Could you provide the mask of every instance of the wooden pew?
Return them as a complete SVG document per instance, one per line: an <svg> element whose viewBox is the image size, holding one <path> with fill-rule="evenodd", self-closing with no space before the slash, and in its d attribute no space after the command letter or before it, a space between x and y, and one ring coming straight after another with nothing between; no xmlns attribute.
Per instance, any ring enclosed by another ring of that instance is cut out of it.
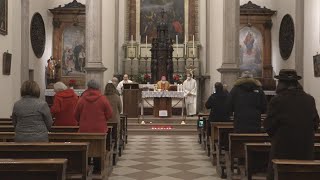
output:
<svg viewBox="0 0 320 180"><path fill-rule="evenodd" d="M218 131L217 126L222 127L224 126L229 129L232 128L233 128L233 122L211 122L211 135L209 139L210 145L210 151L211 151L210 155L211 161L214 167L215 165L216 167L217 161L216 152L217 150L215 145L218 141Z"/></svg>
<svg viewBox="0 0 320 180"><path fill-rule="evenodd" d="M117 122L108 122L108 125L111 126L112 126L112 143L114 143L114 145L112 149L113 150L113 154L112 157L113 155L112 161L113 163L111 164L116 165L117 162L119 157L119 154L123 153L121 152L122 150L119 145L119 138L120 132L118 132L120 129L120 124Z"/></svg>
<svg viewBox="0 0 320 180"><path fill-rule="evenodd" d="M269 155L271 148L271 143L247 143L245 144L246 158L246 172L248 180L250 180L258 178L264 178L266 177L269 160ZM315 148L315 159L320 159L320 145L319 143L315 143L314 150Z"/></svg>
<svg viewBox="0 0 320 180"><path fill-rule="evenodd" d="M101 133L49 133L49 141L52 142L89 142L90 146L89 147L88 153L88 157L92 158L96 158L100 160L100 165L101 169L95 174L93 174L94 178L103 179L107 176L108 172L110 155L110 152L107 152L107 134Z"/></svg>
<svg viewBox="0 0 320 180"><path fill-rule="evenodd" d="M6 142L2 142L0 145L0 158L25 159L30 159L59 158L68 159L68 165L66 171L69 178L87 179L87 174L88 166L87 164L89 143L22 143Z"/></svg>
<svg viewBox="0 0 320 180"><path fill-rule="evenodd" d="M50 132L78 132L79 126L52 126L52 129L51 127ZM14 132L14 126L12 125L0 125L0 132Z"/></svg>
<svg viewBox="0 0 320 180"><path fill-rule="evenodd" d="M95 178L102 179L112 172L112 165L110 166L112 162L111 157L112 159L112 152L111 144L112 140L106 141L111 138L111 133L104 134L102 133L48 133L49 135L49 141L52 142L89 142L90 144L88 152L88 157L93 158L97 158L101 160L100 162L100 166L101 168L97 174L94 174ZM5 142L10 142L14 141L14 132L0 132L0 141ZM111 149L111 151L108 151L108 149Z"/></svg>
<svg viewBox="0 0 320 180"><path fill-rule="evenodd" d="M121 114L120 117L120 123L121 127L120 132L121 136L120 137L120 147L121 145L124 150L125 148L125 146L128 142L128 118L126 114Z"/></svg>
<svg viewBox="0 0 320 180"><path fill-rule="evenodd" d="M219 142L215 143L216 151L216 159L217 163L216 168L217 174L222 178L226 178L227 176L226 169L225 152L228 151L228 135L233 132L233 127L227 127L223 125L218 125L217 124L216 129L218 136L218 141Z"/></svg>
<svg viewBox="0 0 320 180"><path fill-rule="evenodd" d="M272 159L274 170L274 176L275 180L319 180L320 178L320 161L318 160L311 161L303 160L278 160L274 159L273 161Z"/></svg>
<svg viewBox="0 0 320 180"><path fill-rule="evenodd" d="M38 179L49 180L65 180L66 178L67 159L0 159L0 178L3 180L34 180Z"/></svg>
<svg viewBox="0 0 320 180"><path fill-rule="evenodd" d="M225 157L227 168L227 176L231 178L232 179L239 179L244 178L242 177L246 175L244 173L245 165L245 143L256 142L270 142L271 139L270 139L268 135L264 133L252 134L242 134L230 133L229 136L229 151L225 153ZM237 168L238 172L236 175L234 172L235 168L236 170Z"/></svg>
<svg viewBox="0 0 320 180"><path fill-rule="evenodd" d="M205 141L203 137L204 137L204 127L200 128L198 126L198 140L199 144L202 144L202 146L204 142L205 144ZM209 114L207 113L200 113L196 116L198 116L197 124L199 124L199 121L204 118L209 119L208 116L209 118Z"/></svg>

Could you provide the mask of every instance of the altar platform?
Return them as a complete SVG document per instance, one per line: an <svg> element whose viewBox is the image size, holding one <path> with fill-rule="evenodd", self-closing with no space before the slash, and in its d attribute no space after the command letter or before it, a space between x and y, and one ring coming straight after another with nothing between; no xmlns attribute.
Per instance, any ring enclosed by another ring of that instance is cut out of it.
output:
<svg viewBox="0 0 320 180"><path fill-rule="evenodd" d="M197 133L197 116L191 117L174 116L166 118L158 118L151 115L147 115L142 117L136 118L128 118L128 134L131 135L196 135ZM182 124L180 123L184 120L186 124ZM141 124L142 121L146 122L144 123L146 124Z"/></svg>

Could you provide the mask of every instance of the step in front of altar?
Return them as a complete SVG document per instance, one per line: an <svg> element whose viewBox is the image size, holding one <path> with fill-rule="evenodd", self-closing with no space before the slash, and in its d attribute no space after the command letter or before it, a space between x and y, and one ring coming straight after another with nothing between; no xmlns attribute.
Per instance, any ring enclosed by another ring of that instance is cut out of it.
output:
<svg viewBox="0 0 320 180"><path fill-rule="evenodd" d="M186 124L184 125L180 123L185 119L181 116L175 116L168 118L156 118L152 116L143 116L145 117L139 119L137 118L128 118L128 134L133 135L196 135L197 133L197 117L187 117L185 120ZM144 123L146 124L141 124L142 121L146 122Z"/></svg>

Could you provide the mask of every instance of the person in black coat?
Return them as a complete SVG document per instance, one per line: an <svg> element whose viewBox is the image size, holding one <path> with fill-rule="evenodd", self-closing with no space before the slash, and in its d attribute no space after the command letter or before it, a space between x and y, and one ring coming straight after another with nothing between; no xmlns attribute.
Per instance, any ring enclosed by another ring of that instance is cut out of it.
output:
<svg viewBox="0 0 320 180"><path fill-rule="evenodd" d="M234 129L236 133L256 133L261 132L261 114L265 113L267 105L266 97L262 89L261 84L258 80L254 79L251 73L245 70L240 78L236 81L234 86L230 93L231 94L231 98L229 103L229 107L234 114Z"/></svg>
<svg viewBox="0 0 320 180"><path fill-rule="evenodd" d="M205 106L207 109L211 109L209 117L210 122L223 122L230 121L230 114L229 110L227 106L228 98L229 100L230 96L228 92L224 90L223 84L219 82L218 82L216 83L215 84L215 93L212 94L207 101L205 105Z"/></svg>
<svg viewBox="0 0 320 180"><path fill-rule="evenodd" d="M300 80L302 76L298 76L295 70L284 70L286 69L280 71L279 76L274 77L279 80L276 92L277 94L271 101L268 108L267 117L263 123L266 131L272 139L271 143L272 145L270 154L270 158L268 174L268 180L273 180L273 170L271 160L274 159L284 159L307 160L313 160L314 151L314 135L319 125L319 118L314 98L306 93L304 91L298 80Z"/></svg>

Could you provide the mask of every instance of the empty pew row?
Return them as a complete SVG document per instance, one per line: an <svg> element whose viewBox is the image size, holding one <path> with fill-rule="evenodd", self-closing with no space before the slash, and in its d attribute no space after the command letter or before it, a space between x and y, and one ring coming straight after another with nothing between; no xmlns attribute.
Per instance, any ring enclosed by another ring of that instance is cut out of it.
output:
<svg viewBox="0 0 320 180"><path fill-rule="evenodd" d="M20 159L48 159L46 158L55 159L67 159L67 166L65 171L67 179L80 179L84 180L89 178L92 172L92 168L88 168L88 155L89 143L61 143L57 142L51 143L26 143L4 142L0 142L0 159L12 159L12 163ZM15 172L13 171L22 170L18 167L12 167L12 171L8 166L6 170L5 166L0 168L2 171L8 170L11 175ZM0 172L0 179L5 179L6 173L4 172ZM30 165L36 165L38 161L34 161L34 164L27 161ZM29 168L35 168L33 167L26 167L29 165L25 164L26 170ZM39 161L39 165L40 164L45 162L47 161ZM4 162L8 164L11 162L9 160ZM4 164L0 163L1 167ZM38 177L34 179L39 179Z"/></svg>
<svg viewBox="0 0 320 180"><path fill-rule="evenodd" d="M113 165L115 165L118 159L118 155L120 154L121 155L123 149L121 145L121 147L119 147L118 132L118 123L114 122L115 123L108 123L111 128L112 126L112 133L111 131L112 136L112 140L111 142L118 148L112 148L113 150ZM79 128L79 126L53 126L50 131L51 132L78 132ZM14 126L10 125L0 125L0 132L14 132ZM112 145L111 143L110 148ZM110 150L109 148L108 150Z"/></svg>
<svg viewBox="0 0 320 180"><path fill-rule="evenodd" d="M28 180L38 179L53 180L66 180L67 159L0 159L0 178L3 180L23 180L21 179Z"/></svg>
<svg viewBox="0 0 320 180"><path fill-rule="evenodd" d="M320 161L318 160L311 161L299 160L279 160L275 159L271 162L273 162L274 174L274 179L277 180L302 180L300 179L307 180L319 180L320 178Z"/></svg>
<svg viewBox="0 0 320 180"><path fill-rule="evenodd" d="M107 134L101 133L49 133L49 141L52 142L88 142L89 144L88 155L89 158L94 158L98 159L100 163L99 168L97 172L93 174L93 178L96 179L103 179L108 176L111 172L112 171L112 148L108 147L111 151L106 150L108 149L107 144L111 145L109 144L111 143L107 143ZM14 132L0 132L0 139L4 142L12 142L14 139Z"/></svg>
<svg viewBox="0 0 320 180"><path fill-rule="evenodd" d="M266 177L269 160L269 155L271 148L271 143L245 143L245 148L246 170L247 180L267 178ZM315 143L314 148L314 155L315 159L320 159L320 145L319 143ZM287 170L294 172L296 168L297 169L300 170L295 173L301 173L303 172L306 173L310 171L297 168L300 166L294 167L291 165L287 165L291 167ZM299 161L293 160L284 160L287 161L297 162ZM319 175L320 171L318 173L317 179L319 179L320 177ZM309 178L301 178L300 176L300 179L307 179L309 180ZM284 178L279 178L279 179L283 179ZM283 160L279 160L277 161L281 161ZM300 162L301 164L302 166L302 162ZM303 167L307 167L309 166L305 166ZM276 169L275 166L274 169ZM307 162L309 161L304 161Z"/></svg>

